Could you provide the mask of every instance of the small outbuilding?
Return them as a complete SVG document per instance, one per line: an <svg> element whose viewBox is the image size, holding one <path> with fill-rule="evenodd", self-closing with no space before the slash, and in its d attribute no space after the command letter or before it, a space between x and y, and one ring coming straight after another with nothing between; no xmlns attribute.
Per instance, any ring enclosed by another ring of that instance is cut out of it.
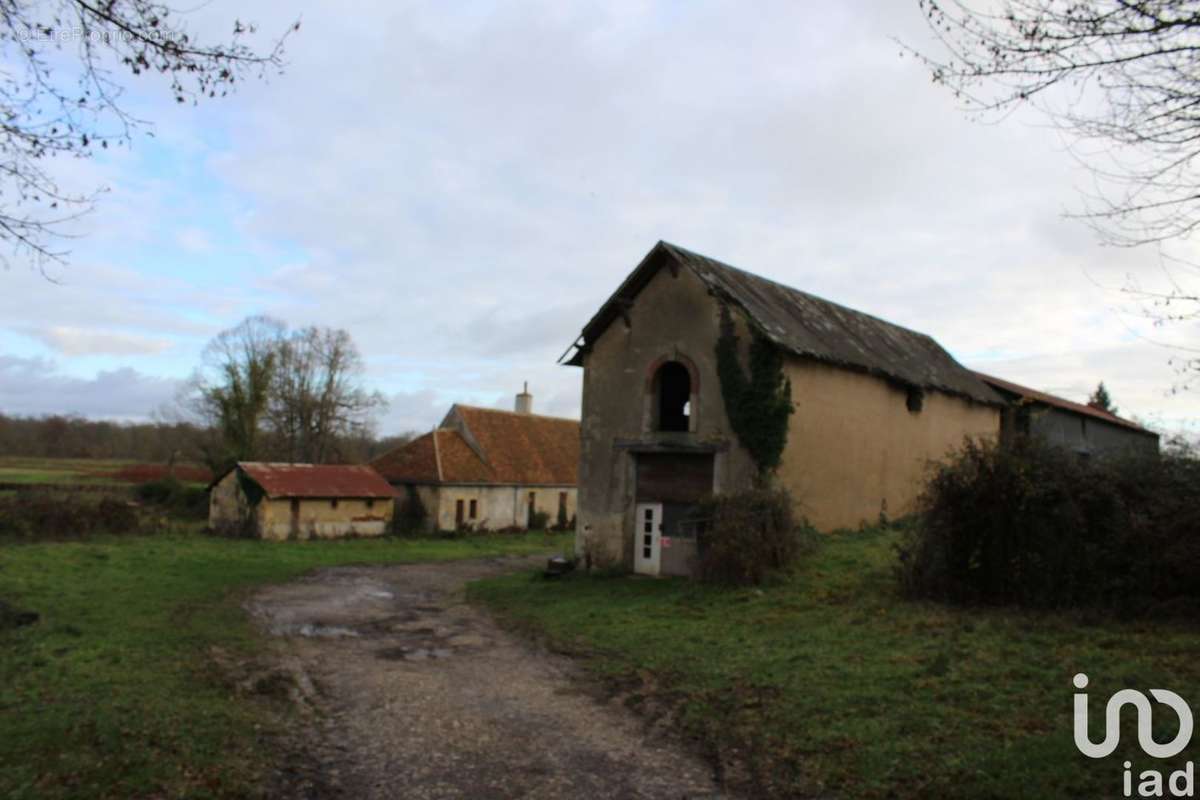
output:
<svg viewBox="0 0 1200 800"><path fill-rule="evenodd" d="M214 532L276 540L378 536L388 532L394 511L395 491L373 468L363 465L322 465L283 463L241 462L210 485L209 526Z"/></svg>
<svg viewBox="0 0 1200 800"><path fill-rule="evenodd" d="M454 404L438 428L376 459L371 465L398 491L397 510L413 527L430 530L531 528L543 523L557 528L573 526L576 510L577 474L580 450L580 423L576 420L532 414L532 396L526 390L516 396L515 412Z"/></svg>
<svg viewBox="0 0 1200 800"><path fill-rule="evenodd" d="M1159 436L1138 423L1096 407L1072 401L983 373L976 373L980 379L1009 402L1001 423L1001 435L1004 440L1020 435L1038 436L1051 443L1069 449L1082 458L1096 456L1133 453L1154 454L1159 451Z"/></svg>

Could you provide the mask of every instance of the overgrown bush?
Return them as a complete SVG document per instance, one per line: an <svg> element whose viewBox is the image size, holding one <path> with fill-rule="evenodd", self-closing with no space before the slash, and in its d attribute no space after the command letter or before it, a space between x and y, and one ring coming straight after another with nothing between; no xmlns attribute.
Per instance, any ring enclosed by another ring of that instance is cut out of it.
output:
<svg viewBox="0 0 1200 800"><path fill-rule="evenodd" d="M89 495L79 492L54 493L37 491L16 493L13 497L0 498L0 538L30 541L45 539L74 539L96 534L128 534L140 532L140 525L136 510L126 501L110 497Z"/></svg>
<svg viewBox="0 0 1200 800"><path fill-rule="evenodd" d="M528 530L547 530L549 525L550 515L544 511L534 511L529 514Z"/></svg>
<svg viewBox="0 0 1200 800"><path fill-rule="evenodd" d="M171 476L140 483L134 490L136 496L141 502L158 506L175 516L197 519L208 518L208 491L201 487L185 485Z"/></svg>
<svg viewBox="0 0 1200 800"><path fill-rule="evenodd" d="M794 519L790 495L780 488L758 488L742 492L718 495L702 504L695 515L700 522L697 538L699 554L700 576L703 581L729 585L758 585L773 573L788 567L795 561L813 532L803 520L799 523Z"/></svg>
<svg viewBox="0 0 1200 800"><path fill-rule="evenodd" d="M1105 607L1135 612L1181 603L1195 606L1200 596L1200 461L1186 451L1080 460L1076 454L1035 437L1023 437L1008 446L968 441L949 461L934 468L919 503L919 522L909 530L900 548L900 578L912 595L963 603L1012 604L1038 608Z"/></svg>

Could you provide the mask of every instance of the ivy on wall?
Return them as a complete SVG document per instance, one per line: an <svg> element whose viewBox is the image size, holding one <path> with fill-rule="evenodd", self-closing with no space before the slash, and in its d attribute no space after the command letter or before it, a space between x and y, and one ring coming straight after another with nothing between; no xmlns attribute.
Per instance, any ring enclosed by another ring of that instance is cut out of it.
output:
<svg viewBox="0 0 1200 800"><path fill-rule="evenodd" d="M722 303L720 332L716 345L717 371L727 414L734 432L757 466L761 480L778 468L787 439L789 417L793 412L790 383L783 373L784 357L782 351L762 333L753 327L749 353L749 375L744 371L738 355L738 339L728 306Z"/></svg>

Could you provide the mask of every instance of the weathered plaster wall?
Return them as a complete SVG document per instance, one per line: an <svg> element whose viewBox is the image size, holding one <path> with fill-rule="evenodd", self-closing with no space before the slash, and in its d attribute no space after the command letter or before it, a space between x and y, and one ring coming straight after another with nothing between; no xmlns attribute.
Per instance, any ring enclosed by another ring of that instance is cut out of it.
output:
<svg viewBox="0 0 1200 800"><path fill-rule="evenodd" d="M254 512L238 485L237 471L233 470L212 487L209 497L209 529L227 535L248 533L246 528L254 522Z"/></svg>
<svg viewBox="0 0 1200 800"><path fill-rule="evenodd" d="M387 533L393 515L394 503L390 498L379 498L375 500L340 498L335 508L329 499L298 499L299 509L298 524L293 528L292 515L292 500L288 498L264 499L257 506L257 521L259 534L263 539L281 540L292 538L308 539L317 538L336 538L346 536L378 536Z"/></svg>
<svg viewBox="0 0 1200 800"><path fill-rule="evenodd" d="M635 453L639 447L662 443L712 449L714 456L714 482L716 490L728 490L748 484L753 473L751 461L730 431L716 373L715 347L720 325L719 307L702 283L687 270L680 270L677 277L664 268L650 281L629 310L630 326L618 318L601 334L584 358L579 506L576 547L580 553L586 549L598 563L632 565L633 496L635 485ZM649 431L653 417L649 385L655 367L667 358L689 362L694 372L691 405L691 431L676 433ZM744 326L740 328L743 347L748 340Z"/></svg>
<svg viewBox="0 0 1200 800"><path fill-rule="evenodd" d="M442 485L431 490L436 496L435 502L425 504L435 519L439 530L454 530L456 526L456 502L461 499L464 505L464 522L480 530L497 530L512 527L525 528L527 524L529 493L535 493L535 510L548 513L550 526L557 524L560 491L567 493L566 512L568 522L576 513L577 489L572 486L467 486ZM471 499L477 502L476 518L472 519L469 514Z"/></svg>
<svg viewBox="0 0 1200 800"><path fill-rule="evenodd" d="M882 509L893 519L911 511L929 460L939 460L963 442L964 437L998 437L1001 409L927 390L919 413L906 409L907 392L879 378L802 359L789 359L785 370L791 382L795 411L790 419L788 442L779 472L780 481L792 491L800 512L820 530L829 530L877 520Z"/></svg>

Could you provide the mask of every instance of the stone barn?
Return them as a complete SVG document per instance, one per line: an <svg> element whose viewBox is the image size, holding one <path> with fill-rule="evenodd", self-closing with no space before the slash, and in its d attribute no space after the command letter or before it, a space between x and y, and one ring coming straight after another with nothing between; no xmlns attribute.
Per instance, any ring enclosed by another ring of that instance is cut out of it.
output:
<svg viewBox="0 0 1200 800"><path fill-rule="evenodd" d="M580 433L579 421L532 414L532 397L526 390L516 396L516 410L512 412L455 404L438 428L376 459L371 465L397 490L397 513L424 530L494 530L530 527L539 513L545 515L549 527L571 526L575 521Z"/></svg>
<svg viewBox="0 0 1200 800"><path fill-rule="evenodd" d="M374 470L368 466L242 462L210 485L209 528L218 533L251 536L272 540L380 536L389 531L394 509L395 490Z"/></svg>
<svg viewBox="0 0 1200 800"><path fill-rule="evenodd" d="M783 353L783 372L790 382L793 406L777 480L793 494L797 512L825 531L903 515L912 508L928 460L941 458L968 437L996 437L1005 400L930 337L735 268L662 241L654 247L585 326L567 363L583 368L582 414L577 545L597 562L620 565L646 574L690 574L697 548L686 518L698 501L710 494L750 487L758 470L730 427L716 365L716 348L725 316L733 322L745 363L752 331L765 338Z"/></svg>

